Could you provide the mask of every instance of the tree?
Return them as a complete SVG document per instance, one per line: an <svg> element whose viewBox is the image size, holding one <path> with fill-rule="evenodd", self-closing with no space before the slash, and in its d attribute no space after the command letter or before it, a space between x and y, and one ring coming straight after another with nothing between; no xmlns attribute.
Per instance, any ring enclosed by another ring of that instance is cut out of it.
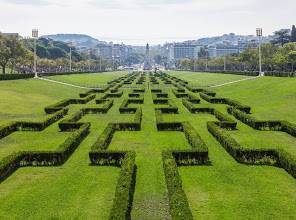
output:
<svg viewBox="0 0 296 220"><path fill-rule="evenodd" d="M296 64L296 51L290 51L288 54L288 62L290 62L292 66L292 73L294 71L294 67Z"/></svg>
<svg viewBox="0 0 296 220"><path fill-rule="evenodd" d="M25 53L25 48L24 48L22 43L17 37L13 36L10 37L0 36L0 66L1 64L3 74L5 74L5 70L7 65L9 64L11 68L11 72L12 72L18 59L24 55Z"/></svg>
<svg viewBox="0 0 296 220"><path fill-rule="evenodd" d="M264 44L263 43L261 47L262 55L262 62L263 68L267 71L272 71L274 66L273 59L273 57L277 51L277 47L275 45L268 43Z"/></svg>
<svg viewBox="0 0 296 220"><path fill-rule="evenodd" d="M1 35L0 36L0 66L1 64L3 74L5 74L5 70L8 62L9 62L11 52L10 49L7 44L7 38Z"/></svg>
<svg viewBox="0 0 296 220"><path fill-rule="evenodd" d="M49 49L48 47L49 58L52 59L63 58L67 57L66 52L60 48L58 47L50 47Z"/></svg>
<svg viewBox="0 0 296 220"><path fill-rule="evenodd" d="M273 44L278 44L282 46L286 43L290 42L291 37L290 34L290 30L286 29L281 29L283 30L276 31L274 34L274 39L272 41Z"/></svg>
<svg viewBox="0 0 296 220"><path fill-rule="evenodd" d="M292 26L291 37L291 42L296 42L296 29L295 25Z"/></svg>
<svg viewBox="0 0 296 220"><path fill-rule="evenodd" d="M245 67L248 69L253 71L259 69L257 68L258 66L258 50L255 50L251 48L248 48L240 54L239 59L240 61L244 63Z"/></svg>
<svg viewBox="0 0 296 220"><path fill-rule="evenodd" d="M11 68L11 73L12 73L14 69L17 62L25 55L26 51L26 50L23 45L21 41L16 37L10 37L8 41L8 47L10 48L11 54L10 54L11 56L9 60L10 70Z"/></svg>

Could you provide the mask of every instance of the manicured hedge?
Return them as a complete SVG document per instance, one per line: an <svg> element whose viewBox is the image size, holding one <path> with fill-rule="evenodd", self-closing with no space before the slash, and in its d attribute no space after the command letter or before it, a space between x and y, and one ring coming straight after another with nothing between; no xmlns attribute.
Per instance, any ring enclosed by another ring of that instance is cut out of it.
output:
<svg viewBox="0 0 296 220"><path fill-rule="evenodd" d="M162 93L162 89L151 89L151 93Z"/></svg>
<svg viewBox="0 0 296 220"><path fill-rule="evenodd" d="M244 105L237 101L231 100L233 99L225 98L219 98L210 96L208 93L201 92L203 93L200 93L200 97L207 101L211 103L220 104L226 104L237 108L238 109L247 113L250 113L251 109L251 107Z"/></svg>
<svg viewBox="0 0 296 220"><path fill-rule="evenodd" d="M178 114L178 108L172 100L168 100L167 104L169 105L166 107L155 108L157 109L155 110L159 110L163 113L170 114Z"/></svg>
<svg viewBox="0 0 296 220"><path fill-rule="evenodd" d="M96 142L92 145L91 150L92 152L103 151L101 150L106 150L111 142L111 141L116 130L115 128L115 124L113 123L109 123L102 133L100 135Z"/></svg>
<svg viewBox="0 0 296 220"><path fill-rule="evenodd" d="M168 151L169 152L164 152L162 153L163 165L166 183L168 191L169 202L170 206L170 212L172 219L176 219L177 220L181 219L188 220L193 219L193 218L187 199L186 195L182 187L182 181L178 171L177 165L174 158L172 154L172 152Z"/></svg>
<svg viewBox="0 0 296 220"><path fill-rule="evenodd" d="M110 85L106 86L102 87L104 88L91 89L83 93L81 93L79 94L80 98L84 98L94 93L103 93L105 92L113 86L114 85Z"/></svg>
<svg viewBox="0 0 296 220"><path fill-rule="evenodd" d="M104 100L104 104L102 107L90 108L83 108L81 109L77 112L73 114L71 118L62 120L59 124L59 129L60 127L61 131L68 131L75 130L79 128L80 128L83 123L82 122L78 122L84 115L89 114L104 114L108 112L109 110L113 105L113 100Z"/></svg>
<svg viewBox="0 0 296 220"><path fill-rule="evenodd" d="M194 149L190 150L181 150L173 151L172 153L174 158L177 165L178 166L188 166L205 165L209 165L210 163L208 155L208 151L197 151Z"/></svg>
<svg viewBox="0 0 296 220"><path fill-rule="evenodd" d="M115 196L113 200L113 204L111 209L109 219L129 219L132 217L130 216L131 212L135 186L136 176L135 153L130 151L126 152L94 151L96 152L90 152L89 156L92 164L94 165L109 166L120 166L121 169L117 183L115 194Z"/></svg>
<svg viewBox="0 0 296 220"><path fill-rule="evenodd" d="M92 95L90 95L84 98L76 99L66 99L58 102L52 105L45 107L45 111L47 114L51 114L64 108L71 104L85 104L92 100L96 98L96 95L94 94Z"/></svg>
<svg viewBox="0 0 296 220"><path fill-rule="evenodd" d="M85 123L80 129L74 132L54 151L34 151L30 152L26 151L14 153L8 156L0 161L0 182L1 182L14 172L14 171L20 167L27 166L51 166L62 165L66 161L79 145L86 136L88 135L89 131L90 123Z"/></svg>
<svg viewBox="0 0 296 220"><path fill-rule="evenodd" d="M236 122L231 118L217 110L213 108L205 107L195 107L192 103L185 99L183 99L182 102L185 107L192 113L208 113L214 115L219 121L220 126L227 129L235 129L237 125L237 122Z"/></svg>
<svg viewBox="0 0 296 220"><path fill-rule="evenodd" d="M182 125L183 131L185 135L185 136L189 143L195 151L200 152L208 152L208 148L204 142L201 138L200 136L194 128L189 122L183 122Z"/></svg>
<svg viewBox="0 0 296 220"><path fill-rule="evenodd" d="M186 90L180 89L174 89L172 90L173 94L177 97L175 98L181 98L188 97L188 94L184 91Z"/></svg>
<svg viewBox="0 0 296 220"><path fill-rule="evenodd" d="M155 109L155 113L157 129L160 131L182 131L183 127L181 122L164 122L162 115L162 111L158 109Z"/></svg>
<svg viewBox="0 0 296 220"><path fill-rule="evenodd" d="M203 92L201 92L200 95L201 98L208 102L218 104L226 104L226 102L225 98L219 98L213 97Z"/></svg>
<svg viewBox="0 0 296 220"><path fill-rule="evenodd" d="M257 120L256 118L237 109L232 107L228 107L227 109L230 114L234 115L234 117L253 128L259 130L270 130L287 132L289 134L295 137L296 137L296 125L285 121L270 121L272 120L267 121L261 120Z"/></svg>
<svg viewBox="0 0 296 220"><path fill-rule="evenodd" d="M200 70L194 71L191 72L198 72L213 73L229 74L239 75L254 76L258 76L259 74L259 72L253 71L234 71L226 70L228 71L220 70L206 70L206 71L201 69ZM184 71L182 70L177 70L180 71Z"/></svg>
<svg viewBox="0 0 296 220"><path fill-rule="evenodd" d="M142 113L142 109L141 108L137 108L133 121L134 122L124 122L116 123L115 125L115 129L119 131L126 131L124 130L133 131L137 131L141 130Z"/></svg>
<svg viewBox="0 0 296 220"><path fill-rule="evenodd" d="M60 119L66 115L68 111L67 109L63 109L47 117L44 121L38 122L29 122L23 121L11 122L7 124L0 127L0 139L5 137L16 131L41 131L45 129L47 127Z"/></svg>
<svg viewBox="0 0 296 220"><path fill-rule="evenodd" d="M122 104L121 105L119 108L119 110L121 114L126 113L134 113L136 112L138 108L136 107L128 107L129 104L142 104L144 103L144 99L142 98L135 98L133 99L127 99L123 100Z"/></svg>
<svg viewBox="0 0 296 220"><path fill-rule="evenodd" d="M196 95L192 94L188 94L188 101L194 104L199 104L200 102L199 96L198 98Z"/></svg>
<svg viewBox="0 0 296 220"><path fill-rule="evenodd" d="M115 193L115 196L113 200L113 205L111 209L109 219L115 220L120 219L130 219L131 217L131 212L135 187L136 177L135 153L136 152L127 152L124 157L124 158L121 163L121 171L118 180Z"/></svg>
<svg viewBox="0 0 296 220"><path fill-rule="evenodd" d="M26 79L32 78L36 75L35 74L31 74L32 73L28 74L0 74L0 81L3 80L11 80Z"/></svg>
<svg viewBox="0 0 296 220"><path fill-rule="evenodd" d="M1 139L7 136L16 131L17 131L17 123L15 122L10 122L4 125L0 126L0 139Z"/></svg>
<svg viewBox="0 0 296 220"><path fill-rule="evenodd" d="M267 165L278 166L283 168L291 175L296 178L296 161L294 157L283 149L246 149L242 148L238 142L229 135L228 135L226 131L222 129L214 122L208 122L207 125L208 130L220 143L227 151L231 155L235 158L238 162L248 164L254 164Z"/></svg>

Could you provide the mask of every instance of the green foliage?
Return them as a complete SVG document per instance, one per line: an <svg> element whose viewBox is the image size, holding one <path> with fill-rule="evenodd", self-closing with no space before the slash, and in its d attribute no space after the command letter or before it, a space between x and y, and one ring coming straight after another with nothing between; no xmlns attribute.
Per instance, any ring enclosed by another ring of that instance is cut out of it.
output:
<svg viewBox="0 0 296 220"><path fill-rule="evenodd" d="M0 80L11 80L24 79L33 78L34 76L34 74L0 74Z"/></svg>
<svg viewBox="0 0 296 220"><path fill-rule="evenodd" d="M295 25L292 26L291 35L291 42L296 42L296 29Z"/></svg>
<svg viewBox="0 0 296 220"><path fill-rule="evenodd" d="M136 178L135 176L136 172L135 157L135 153L133 152L126 152L125 156L121 163L121 169L116 188L112 209L111 208L109 219L115 220L120 219L130 219L130 216L132 205L134 190Z"/></svg>
<svg viewBox="0 0 296 220"><path fill-rule="evenodd" d="M187 199L186 195L182 187L182 183L175 160L173 157L172 152L163 152L162 155L164 172L165 176L168 193L170 206L170 211L172 219L184 219L188 220L193 219L193 218Z"/></svg>

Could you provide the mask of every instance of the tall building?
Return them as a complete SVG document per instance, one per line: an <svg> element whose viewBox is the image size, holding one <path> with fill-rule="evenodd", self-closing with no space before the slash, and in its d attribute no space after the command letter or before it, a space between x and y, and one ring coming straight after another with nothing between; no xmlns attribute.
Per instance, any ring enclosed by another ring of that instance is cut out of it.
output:
<svg viewBox="0 0 296 220"><path fill-rule="evenodd" d="M143 70L151 70L152 68L150 56L149 44L147 42L146 48L145 59L144 61Z"/></svg>
<svg viewBox="0 0 296 220"><path fill-rule="evenodd" d="M177 60L188 58L189 59L194 59L198 58L198 54L200 50L201 47L197 45L188 43L174 43L170 48L170 58Z"/></svg>
<svg viewBox="0 0 296 220"><path fill-rule="evenodd" d="M208 53L210 58L225 56L233 54L238 54L240 51L238 46L236 45L215 45L213 46L209 46L208 49Z"/></svg>
<svg viewBox="0 0 296 220"><path fill-rule="evenodd" d="M98 56L102 57L104 59L112 59L112 45L110 44L99 44L95 47L98 49Z"/></svg>

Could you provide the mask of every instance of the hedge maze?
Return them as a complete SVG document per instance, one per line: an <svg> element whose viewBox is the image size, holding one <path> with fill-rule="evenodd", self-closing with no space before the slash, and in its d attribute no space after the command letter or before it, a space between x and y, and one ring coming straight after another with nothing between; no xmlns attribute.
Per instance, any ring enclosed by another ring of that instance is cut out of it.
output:
<svg viewBox="0 0 296 220"><path fill-rule="evenodd" d="M182 179L178 172L179 167L198 166L210 167L212 163L207 142L203 136L197 130L191 120L197 115L206 114L213 116L214 120L207 121L206 126L207 130L237 162L247 165L263 165L276 166L283 169L292 176L296 178L296 155L283 148L273 148L267 149L255 148L248 148L239 143L232 135L233 131L240 132L238 124L242 122L254 130L284 132L294 138L296 137L296 125L285 121L265 121L259 120L252 116L252 111L251 107L229 98L216 96L216 93L205 88L192 87L188 82L161 72L157 73L145 72L135 72L111 81L103 88L93 89L79 94L79 98L73 98L60 101L44 108L46 115L45 119L39 122L27 121L16 121L0 127L0 138L4 139L15 132L24 132L31 131L38 132L46 129L53 124L57 124L60 131L69 135L62 144L52 151L25 151L13 152L0 160L0 182L5 182L17 169L28 166L63 166L90 132L90 128L96 125L93 121L85 122L84 118L89 115L105 116L109 121L103 130L89 148L89 166L107 166L121 168L114 194L113 202L108 219L130 219L132 216L134 200L134 194L137 189L137 175L139 171L137 167L137 149L131 150L112 150L110 146L117 132L136 133L143 130L142 123L152 124L155 132L181 132L190 147L189 149L175 148L162 150L161 157L165 183L167 190L169 212L172 219L193 219L194 217L185 192L182 185ZM114 108L117 113L115 116L108 113ZM154 115L145 110L152 107ZM117 114L126 120L116 119ZM187 117L182 117L186 113Z"/></svg>

